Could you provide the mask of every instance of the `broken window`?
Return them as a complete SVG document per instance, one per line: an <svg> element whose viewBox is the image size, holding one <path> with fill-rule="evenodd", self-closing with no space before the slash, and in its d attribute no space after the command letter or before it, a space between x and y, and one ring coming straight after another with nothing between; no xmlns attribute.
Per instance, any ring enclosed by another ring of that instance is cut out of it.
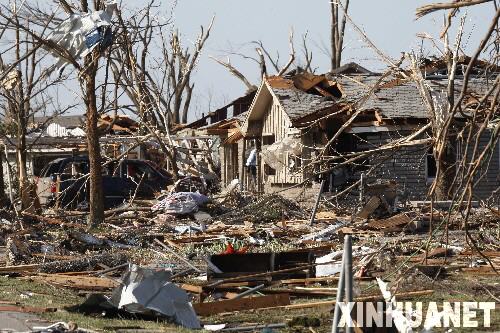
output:
<svg viewBox="0 0 500 333"><path fill-rule="evenodd" d="M437 171L436 161L433 154L432 148L428 150L426 157L426 170L427 182L431 182L435 179Z"/></svg>
<svg viewBox="0 0 500 333"><path fill-rule="evenodd" d="M275 135L263 135L262 140L263 147L264 146L269 146L275 143ZM264 175L267 176L272 176L276 175L276 169L272 168L271 166L264 162Z"/></svg>
<svg viewBox="0 0 500 333"><path fill-rule="evenodd" d="M276 170L270 167L268 164L264 164L264 174L267 176L272 176L276 175Z"/></svg>
<svg viewBox="0 0 500 333"><path fill-rule="evenodd" d="M293 154L289 153L288 156L288 167L290 172L298 172L302 166L302 160L300 156L297 156Z"/></svg>
<svg viewBox="0 0 500 333"><path fill-rule="evenodd" d="M264 135L262 138L262 142L264 146L273 144L274 142L275 144L275 135Z"/></svg>

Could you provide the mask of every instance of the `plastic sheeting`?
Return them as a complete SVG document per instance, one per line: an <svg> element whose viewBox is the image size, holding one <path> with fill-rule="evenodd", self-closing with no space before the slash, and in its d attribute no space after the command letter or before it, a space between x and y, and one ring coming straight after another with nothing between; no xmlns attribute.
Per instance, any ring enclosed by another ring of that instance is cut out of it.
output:
<svg viewBox="0 0 500 333"><path fill-rule="evenodd" d="M156 204L152 208L153 211L157 211L161 210L168 214L191 214L197 212L199 207L204 204L208 201L208 197L198 192L177 192L167 196L167 197Z"/></svg>
<svg viewBox="0 0 500 333"><path fill-rule="evenodd" d="M56 27L49 35L47 39L53 42L62 48L66 50L76 59L82 58L91 52L95 47L99 46L103 49L110 45L112 41L112 35L110 27L113 14L117 6L116 1L107 2L105 10L81 14L73 14ZM61 57L59 53L49 49L59 60L55 67L61 69L68 64L67 60Z"/></svg>
<svg viewBox="0 0 500 333"><path fill-rule="evenodd" d="M170 270L157 270L131 265L124 277L122 285L114 290L112 298L112 303L120 309L133 313L144 313L150 310L172 318L178 324L188 328L194 329L201 328L199 320L190 302L188 294L176 285L170 282L171 274Z"/></svg>
<svg viewBox="0 0 500 333"><path fill-rule="evenodd" d="M261 155L264 162L274 169L280 169L284 166L286 166L286 160L288 153L299 157L302 152L302 145L299 138L289 137L262 148Z"/></svg>

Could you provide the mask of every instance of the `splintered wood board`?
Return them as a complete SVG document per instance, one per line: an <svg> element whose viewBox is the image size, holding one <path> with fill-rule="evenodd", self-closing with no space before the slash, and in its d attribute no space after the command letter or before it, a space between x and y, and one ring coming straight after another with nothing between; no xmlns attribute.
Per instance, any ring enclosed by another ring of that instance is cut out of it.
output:
<svg viewBox="0 0 500 333"><path fill-rule="evenodd" d="M54 274L43 274L39 274L34 276L30 276L29 279L36 281L42 281L51 284L72 288L82 290L105 290L112 289L118 286L119 282L113 280L108 278L104 278L84 276L74 276Z"/></svg>
<svg viewBox="0 0 500 333"><path fill-rule="evenodd" d="M407 225L411 220L405 213L403 213L381 220L375 220L368 223L368 227L376 229L383 229L390 228Z"/></svg>
<svg viewBox="0 0 500 333"><path fill-rule="evenodd" d="M290 305L290 298L288 294L276 294L274 295L256 297L249 297L238 299L234 299L211 302L193 304L195 312L200 316L208 316L220 313L255 309L272 307Z"/></svg>

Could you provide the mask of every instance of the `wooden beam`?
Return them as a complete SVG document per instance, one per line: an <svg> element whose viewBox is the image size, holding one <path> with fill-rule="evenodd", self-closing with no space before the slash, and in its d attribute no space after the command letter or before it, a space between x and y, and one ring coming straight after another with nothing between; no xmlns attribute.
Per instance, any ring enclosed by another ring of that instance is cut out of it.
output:
<svg viewBox="0 0 500 333"><path fill-rule="evenodd" d="M230 129L207 129L207 134L219 135L220 134L227 134L229 130Z"/></svg>
<svg viewBox="0 0 500 333"><path fill-rule="evenodd" d="M0 306L0 312L13 312L34 313L39 313L56 312L58 308L49 308L37 307L21 306L7 305L3 305L5 306Z"/></svg>
<svg viewBox="0 0 500 333"><path fill-rule="evenodd" d="M331 97L333 98L334 96L332 94L318 86L315 86L314 89L320 93L322 95L326 97Z"/></svg>
<svg viewBox="0 0 500 333"><path fill-rule="evenodd" d="M339 277L337 276L328 276L326 277L307 278L297 279L288 279L284 280L276 281L282 284L303 284L305 285L318 283L323 282L334 282L338 281ZM376 278L372 277L354 277L354 279L359 280L372 280Z"/></svg>
<svg viewBox="0 0 500 333"><path fill-rule="evenodd" d="M287 310L292 309L299 309L321 307L330 306L335 305L336 301L334 299L329 301L315 302L294 304L281 306L271 307L271 308L276 309L283 309ZM393 296L400 299L405 299L433 294L435 290L424 290L420 291L417 291L401 293L398 293ZM355 302L366 302L383 301L383 295L378 295L376 296L371 296L359 297L354 299ZM262 310L269 309L269 308L261 309Z"/></svg>
<svg viewBox="0 0 500 333"><path fill-rule="evenodd" d="M184 290L189 292L197 294L201 294L203 291L203 287L201 286L192 285L188 284L180 284L179 287Z"/></svg>
<svg viewBox="0 0 500 333"><path fill-rule="evenodd" d="M71 288L82 290L107 290L112 289L118 286L119 282L108 278L104 278L83 276L59 275L60 274L47 274L41 273L34 276L30 276L29 279L36 281L40 281L55 285Z"/></svg>
<svg viewBox="0 0 500 333"><path fill-rule="evenodd" d="M250 297L246 298L225 300L213 302L199 303L193 305L195 312L200 316L207 316L221 313L255 309L263 308L278 307L290 305L290 298L288 294L277 294L275 295L257 297Z"/></svg>
<svg viewBox="0 0 500 333"><path fill-rule="evenodd" d="M0 272L1 274L12 273L23 273L36 271L40 266L39 264L26 264L28 265L24 265L10 266L0 267Z"/></svg>

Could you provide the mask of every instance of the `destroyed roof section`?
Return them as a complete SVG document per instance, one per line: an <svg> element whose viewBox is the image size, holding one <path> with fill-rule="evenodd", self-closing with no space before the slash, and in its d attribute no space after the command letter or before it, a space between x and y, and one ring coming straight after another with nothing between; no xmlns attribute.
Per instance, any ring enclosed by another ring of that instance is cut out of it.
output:
<svg viewBox="0 0 500 333"><path fill-rule="evenodd" d="M392 87L382 88L374 92L374 93L361 108L365 109L375 109L379 110L384 118L427 118L428 114L416 85L413 82L409 83L403 83ZM355 78L363 84L363 85L348 79L342 81L341 85L345 91L347 99L351 101L361 98L375 85L380 78L378 75L371 75L360 78Z"/></svg>
<svg viewBox="0 0 500 333"><path fill-rule="evenodd" d="M208 113L207 115L203 115L200 119L194 121L188 124L178 124L174 132L177 132L185 128L189 128L201 130L209 128L215 127L227 121L237 120L241 122L245 120L248 113L248 109L256 94L256 90L248 92L244 95L237 98L228 104ZM231 107L233 107L233 116L229 118L227 110Z"/></svg>
<svg viewBox="0 0 500 333"><path fill-rule="evenodd" d="M218 122L211 124L198 128L198 130L214 129L221 128L225 128L229 127L226 125L235 123L242 124L245 120L248 114L248 110L234 117L218 121Z"/></svg>
<svg viewBox="0 0 500 333"><path fill-rule="evenodd" d="M235 99L229 103L209 113L209 115L228 108L237 104L244 103L251 103L257 91L258 90L252 90L239 97Z"/></svg>
<svg viewBox="0 0 500 333"><path fill-rule="evenodd" d="M362 66L354 62L350 62L350 63L345 64L337 68L332 71L333 74L374 74L374 73Z"/></svg>
<svg viewBox="0 0 500 333"><path fill-rule="evenodd" d="M428 118L428 112L423 103L422 98L415 83L413 82L407 82L392 84L393 79L389 78L382 83L387 85L378 89L362 106L363 109L375 109L379 110L383 117L397 119L410 118L423 119ZM377 82L380 78L380 75L358 75L355 77L339 76L336 79L340 84L342 90L345 94L340 101L349 102L353 102L363 97ZM476 78L471 78L468 85L468 93L484 93L492 82L484 79ZM440 90L445 91L447 82L444 80L425 80L436 92ZM455 89L458 95L462 87L461 79L457 79L455 83Z"/></svg>
<svg viewBox="0 0 500 333"><path fill-rule="evenodd" d="M333 107L336 103L336 98L331 96L327 97L305 91L302 89L312 88L327 78L322 75L315 75L308 73L304 73L297 75L291 79L287 79L282 77L274 76L267 78L268 85L273 94L279 101L284 110L291 120L295 121L320 111Z"/></svg>
<svg viewBox="0 0 500 333"><path fill-rule="evenodd" d="M423 58L420 68L427 76L434 75L441 75L446 76L448 71L448 60L442 57L431 57L429 58ZM476 59L473 64L473 68L471 74L476 75L483 75L487 73L491 74L500 72L500 67L494 64L484 60ZM459 55L457 60L457 64L456 75L463 75L467 67L471 61L471 57L464 55Z"/></svg>

